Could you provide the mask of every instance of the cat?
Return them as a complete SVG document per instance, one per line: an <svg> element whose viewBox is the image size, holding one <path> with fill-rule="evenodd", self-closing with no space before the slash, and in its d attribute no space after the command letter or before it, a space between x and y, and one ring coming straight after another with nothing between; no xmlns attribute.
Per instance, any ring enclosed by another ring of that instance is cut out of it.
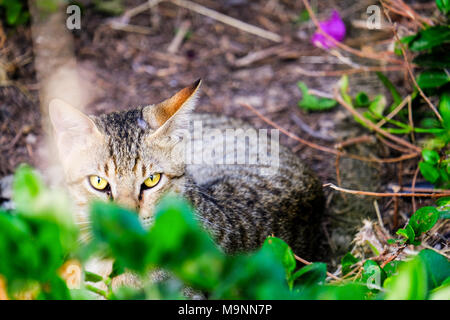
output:
<svg viewBox="0 0 450 320"><path fill-rule="evenodd" d="M151 226L154 208L163 195L169 192L180 194L193 204L199 221L224 251L230 254L258 249L269 235L273 235L282 238L291 246L294 252L307 259L316 259L323 255L320 225L323 215L324 200L321 183L314 173L290 150L276 143L270 150L279 150L279 162L272 174L262 174L260 164L229 164L213 165L185 163L183 137L186 132L192 133L192 121L199 121L205 130L250 129L254 127L241 120L212 114L198 114L193 112L198 97L201 80L183 89L170 98L158 104L96 116L87 116L60 99L50 102L49 113L67 187L77 207L77 221L82 226L89 226L88 203L94 199L112 200L119 204L137 211L142 224L147 227ZM245 145L236 144L235 149L246 149ZM204 148L212 148L211 143L203 143ZM193 150L194 157L202 152Z"/></svg>

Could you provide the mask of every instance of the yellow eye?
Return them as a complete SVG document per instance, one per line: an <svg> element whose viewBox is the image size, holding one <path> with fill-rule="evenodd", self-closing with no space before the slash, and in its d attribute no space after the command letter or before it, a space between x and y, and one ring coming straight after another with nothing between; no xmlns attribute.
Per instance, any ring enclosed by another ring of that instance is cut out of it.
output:
<svg viewBox="0 0 450 320"><path fill-rule="evenodd" d="M92 187L98 190L103 190L108 186L108 182L104 179L98 176L93 175L89 177L89 181Z"/></svg>
<svg viewBox="0 0 450 320"><path fill-rule="evenodd" d="M151 175L144 181L144 185L149 188L155 187L158 183L160 181L161 175L160 173L156 173Z"/></svg>

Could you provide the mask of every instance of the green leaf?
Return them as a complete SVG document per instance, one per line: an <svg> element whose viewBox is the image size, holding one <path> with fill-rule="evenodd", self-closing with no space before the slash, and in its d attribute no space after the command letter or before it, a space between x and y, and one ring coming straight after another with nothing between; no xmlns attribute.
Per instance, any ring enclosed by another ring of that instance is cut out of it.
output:
<svg viewBox="0 0 450 320"><path fill-rule="evenodd" d="M307 86L302 82L298 82L298 86L302 92L302 100L298 101L298 106L308 111L323 111L328 110L336 106L338 102L333 99L323 98L319 97L309 94Z"/></svg>
<svg viewBox="0 0 450 320"><path fill-rule="evenodd" d="M446 301L450 300L450 284L446 284L434 289L431 293L430 291L430 295L429 299L432 300L446 300Z"/></svg>
<svg viewBox="0 0 450 320"><path fill-rule="evenodd" d="M48 281L54 277L57 269L62 265L72 245L71 243L67 243L67 230L56 223L39 218L35 218L19 215L12 216L5 213L0 212L0 253L2 258L0 260L0 273L10 280L29 279L44 281ZM76 239L70 238L72 242Z"/></svg>
<svg viewBox="0 0 450 320"><path fill-rule="evenodd" d="M263 246L272 251L277 259L282 262L288 276L289 277L296 267L296 263L294 255L290 247L282 240L278 238L274 237L268 237L264 242Z"/></svg>
<svg viewBox="0 0 450 320"><path fill-rule="evenodd" d="M448 15L450 12L450 0L436 0L436 4L438 8L444 15Z"/></svg>
<svg viewBox="0 0 450 320"><path fill-rule="evenodd" d="M419 168L421 173L425 179L431 183L436 183L440 176L439 170L435 167L429 164L430 163L422 162L423 161L419 162Z"/></svg>
<svg viewBox="0 0 450 320"><path fill-rule="evenodd" d="M340 92L340 93L342 97L345 102L352 106L352 99L350 95L348 94L349 88L349 82L348 77L347 75L343 75L339 81L338 86L339 84Z"/></svg>
<svg viewBox="0 0 450 320"><path fill-rule="evenodd" d="M420 87L420 88L425 89L430 88L434 88L442 86L449 82L450 82L450 77L445 71L441 70L426 70L419 74L417 78L417 82Z"/></svg>
<svg viewBox="0 0 450 320"><path fill-rule="evenodd" d="M450 129L450 93L447 92L443 92L440 98L439 108L439 112L443 119L443 123L445 128Z"/></svg>
<svg viewBox="0 0 450 320"><path fill-rule="evenodd" d="M425 249L420 251L419 255L422 259L425 265L427 270L428 288L430 290L439 286L450 276L450 263L447 258L430 249Z"/></svg>
<svg viewBox="0 0 450 320"><path fill-rule="evenodd" d="M71 298L70 292L67 287L65 281L60 278L56 276L50 280L43 288L40 292L37 298L39 300L70 300Z"/></svg>
<svg viewBox="0 0 450 320"><path fill-rule="evenodd" d="M409 224L404 228L398 229L396 233L398 235L400 235L404 237L405 239L411 243L413 243L415 240L416 235L413 228Z"/></svg>
<svg viewBox="0 0 450 320"><path fill-rule="evenodd" d="M13 186L14 202L19 206L18 210L27 211L31 209L30 202L33 203L44 189L43 183L41 179L35 172L32 168L26 165L21 165L16 171L14 177Z"/></svg>
<svg viewBox="0 0 450 320"><path fill-rule="evenodd" d="M214 286L214 290L211 299L292 299L292 294L289 290L286 280L286 276L283 265L276 257L271 250L266 247L263 247L255 253L248 255L239 255L229 258L225 269L220 278L220 282Z"/></svg>
<svg viewBox="0 0 450 320"><path fill-rule="evenodd" d="M95 0L94 2L97 10L98 10L107 14L116 15L122 14L125 9L123 5L122 0L106 0L108 1L100 0Z"/></svg>
<svg viewBox="0 0 450 320"><path fill-rule="evenodd" d="M317 289L318 292L312 298L308 297L309 299L322 300L363 300L367 298L368 290L366 286L359 283L348 283L344 285L339 285L329 284L322 286Z"/></svg>
<svg viewBox="0 0 450 320"><path fill-rule="evenodd" d="M438 164L440 158L439 154L435 151L433 150L429 150L425 149L422 151L422 155L423 157L425 162L429 164L434 165Z"/></svg>
<svg viewBox="0 0 450 320"><path fill-rule="evenodd" d="M375 115L378 116L382 116L384 111L386 107L386 99L384 95L377 95L370 104L369 106L369 110Z"/></svg>
<svg viewBox="0 0 450 320"><path fill-rule="evenodd" d="M384 287L386 290L385 300L424 300L427 296L427 271L425 265L420 257L417 257L409 261L400 265L398 269L398 274L395 275L385 280Z"/></svg>
<svg viewBox="0 0 450 320"><path fill-rule="evenodd" d="M441 137L434 137L436 138L431 138L427 140L424 146L424 148L429 149L436 149L438 150L444 148L446 144L446 141Z"/></svg>
<svg viewBox="0 0 450 320"><path fill-rule="evenodd" d="M126 209L120 207L113 203L108 203L94 202L91 206L92 231L94 239L99 246L107 247L120 265L127 268L138 271L143 271L146 266L146 256L150 249L146 238L147 234L139 221L137 214Z"/></svg>
<svg viewBox="0 0 450 320"><path fill-rule="evenodd" d="M314 284L319 284L324 283L326 277L327 267L325 263L316 262L309 265L303 267L293 274L293 278L298 284L306 286L310 286Z"/></svg>
<svg viewBox="0 0 450 320"><path fill-rule="evenodd" d="M440 210L439 219L450 219L450 210L445 210L447 211L441 211Z"/></svg>
<svg viewBox="0 0 450 320"><path fill-rule="evenodd" d="M367 260L364 264L363 266L362 281L366 284L369 289L380 289L383 283L386 278L386 274L385 272L375 261L371 260Z"/></svg>
<svg viewBox="0 0 450 320"><path fill-rule="evenodd" d="M71 242L70 238L75 237L77 232L71 210L70 202L62 191L55 190L51 191L47 189L39 175L29 166L22 165L15 172L13 184L13 199L17 209L21 214L30 217L34 219L41 218L58 224L66 229L65 235L69 237L65 241Z"/></svg>
<svg viewBox="0 0 450 320"><path fill-rule="evenodd" d="M212 289L218 284L225 262L225 257L204 229L200 226L195 218L193 210L185 201L173 196L166 196L159 204L156 209L155 222L148 235L148 241L151 245L149 252L148 262L153 266L161 266L173 272L182 280L201 289Z"/></svg>
<svg viewBox="0 0 450 320"><path fill-rule="evenodd" d="M342 270L344 276L346 274L350 271L351 267L352 266L360 260L352 255L349 251L341 260Z"/></svg>
<svg viewBox="0 0 450 320"><path fill-rule="evenodd" d="M413 63L424 67L439 68L446 68L450 67L450 55L446 54L442 52L435 52L431 53L427 53L421 54L413 59Z"/></svg>
<svg viewBox="0 0 450 320"><path fill-rule="evenodd" d="M355 97L355 106L359 108L360 107L365 107L369 105L370 104L370 100L368 96L365 92L358 92Z"/></svg>
<svg viewBox="0 0 450 320"><path fill-rule="evenodd" d="M85 281L92 282L98 282L103 281L103 277L95 273L91 272L90 272L86 270L85 273Z"/></svg>
<svg viewBox="0 0 450 320"><path fill-rule="evenodd" d="M432 27L428 28L419 32L413 37L407 39L410 50L415 51L420 51L433 48L433 47L438 46L444 43L450 42L450 28L446 26L439 25Z"/></svg>
<svg viewBox="0 0 450 320"><path fill-rule="evenodd" d="M446 206L450 206L450 196L445 196L447 197L442 197L438 199L437 198L436 204L437 206L442 207Z"/></svg>
<svg viewBox="0 0 450 320"><path fill-rule="evenodd" d="M426 206L419 209L412 215L409 221L409 225L411 226L415 233L416 237L421 235L421 234L430 230L434 226L437 221L439 217L439 211L434 207L430 206Z"/></svg>
<svg viewBox="0 0 450 320"><path fill-rule="evenodd" d="M16 1L10 1L5 4L6 8L6 12L7 22L10 25L16 25L16 24L19 19L22 9L22 5L20 2Z"/></svg>
<svg viewBox="0 0 450 320"><path fill-rule="evenodd" d="M390 277L396 274L398 270L399 265L400 265L404 262L397 260L395 260L388 263L383 267L383 271L386 273L386 277Z"/></svg>
<svg viewBox="0 0 450 320"><path fill-rule="evenodd" d="M298 14L298 15L294 22L298 24L303 23L309 20L310 19L309 12L305 9Z"/></svg>
<svg viewBox="0 0 450 320"><path fill-rule="evenodd" d="M429 118L425 118L421 119L420 124L421 127L426 128L441 128L441 124L440 121L434 118L427 117Z"/></svg>
<svg viewBox="0 0 450 320"><path fill-rule="evenodd" d="M392 83L384 74L380 72L376 72L377 75L380 80L383 84L389 91L391 94L394 101L395 106L399 105L402 101L401 95Z"/></svg>

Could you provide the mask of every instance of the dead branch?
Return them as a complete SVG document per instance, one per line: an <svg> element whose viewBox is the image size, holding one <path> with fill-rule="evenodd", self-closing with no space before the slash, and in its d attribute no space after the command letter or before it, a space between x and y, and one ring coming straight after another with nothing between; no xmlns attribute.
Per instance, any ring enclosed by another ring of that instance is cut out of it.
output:
<svg viewBox="0 0 450 320"><path fill-rule="evenodd" d="M397 137L382 129L378 127L369 120L362 116L362 115L346 102L344 101L338 92L337 87L335 87L334 90L335 99L356 117L360 120L367 126L371 129L392 140L408 148L417 152L421 152L421 148L418 147L402 139Z"/></svg>
<svg viewBox="0 0 450 320"><path fill-rule="evenodd" d="M284 134L293 139L314 149L320 150L320 151L337 155L339 154L341 157L345 157L353 159L367 162L388 163L393 163L410 159L420 156L420 152L414 152L400 156L401 157L381 159L373 157L374 158L369 158L338 151L334 149L316 144L303 139L292 133L284 129L263 115L259 112L253 107L245 103L239 103L257 115L258 117L271 126L277 129Z"/></svg>
<svg viewBox="0 0 450 320"><path fill-rule="evenodd" d="M223 23L229 25L246 32L276 42L282 42L282 39L280 35L249 24L223 14L188 0L168 0L171 2L181 7L191 10L195 12L206 16Z"/></svg>
<svg viewBox="0 0 450 320"><path fill-rule="evenodd" d="M443 120L441 116L434 105L425 94L418 84L416 80L409 61L406 52L405 48L402 42L401 42L396 29L396 24L393 24L392 29L393 32L397 42L398 42L403 56L408 73L415 86L418 90L423 99L425 100L432 110L436 115L438 119L442 122ZM390 23L392 24L392 21L390 17L389 13L388 13L383 0L381 0L381 3L383 7L383 10Z"/></svg>
<svg viewBox="0 0 450 320"><path fill-rule="evenodd" d="M335 190L346 193L358 195L378 197L429 197L433 198L446 196L450 196L450 191L439 193L398 193L392 192L390 193L376 192L357 190L353 190L339 187L331 183L328 183L323 185L324 188L329 187Z"/></svg>

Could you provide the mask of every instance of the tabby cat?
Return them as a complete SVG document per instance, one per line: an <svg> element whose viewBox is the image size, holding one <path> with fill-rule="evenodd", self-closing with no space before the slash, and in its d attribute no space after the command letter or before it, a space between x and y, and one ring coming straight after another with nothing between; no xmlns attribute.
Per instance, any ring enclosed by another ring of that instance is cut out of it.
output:
<svg viewBox="0 0 450 320"><path fill-rule="evenodd" d="M320 255L320 224L324 202L321 184L314 174L289 150L276 144L279 155L279 162L276 172L262 175L258 164L233 164L211 165L186 164L178 149L182 144L182 132L192 128L191 121L201 121L204 129L225 130L231 128L253 128L248 124L239 120L221 116L193 113L201 81L199 80L192 85L183 89L170 98L161 103L131 110L94 116L87 116L61 100L53 100L50 105L49 112L68 189L78 208L78 222L82 225L89 224L87 205L93 199L111 199L119 204L136 210L144 226L151 226L154 207L165 193L174 192L182 195L190 201L196 209L198 219L225 252L232 253L257 249L270 234L284 239L302 257L313 259ZM237 144L236 149L246 148ZM212 147L206 143L203 147Z"/></svg>

